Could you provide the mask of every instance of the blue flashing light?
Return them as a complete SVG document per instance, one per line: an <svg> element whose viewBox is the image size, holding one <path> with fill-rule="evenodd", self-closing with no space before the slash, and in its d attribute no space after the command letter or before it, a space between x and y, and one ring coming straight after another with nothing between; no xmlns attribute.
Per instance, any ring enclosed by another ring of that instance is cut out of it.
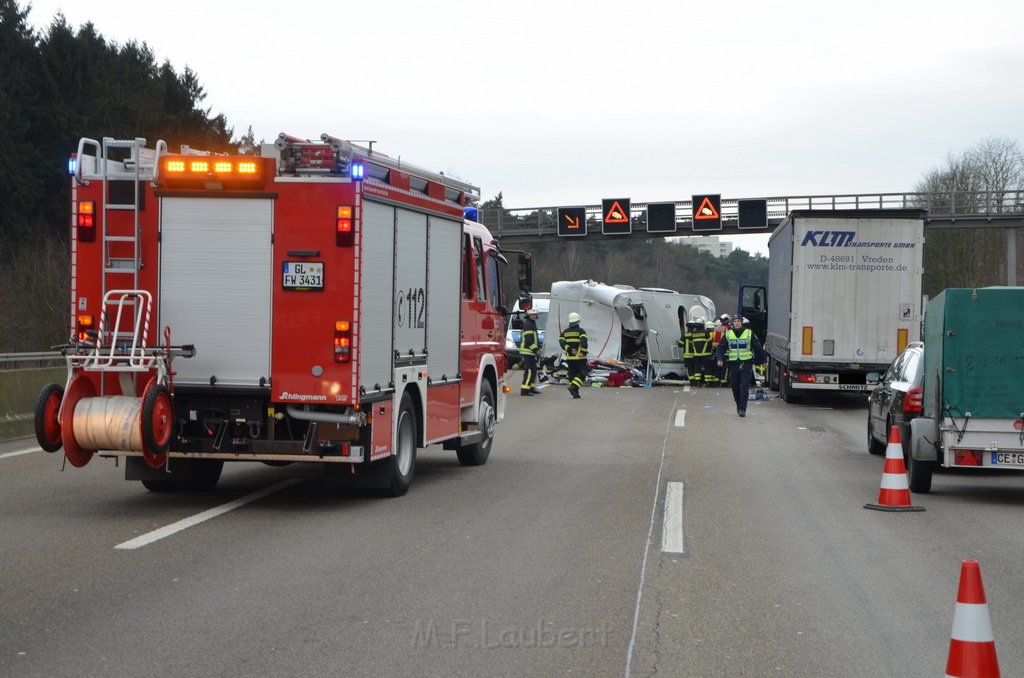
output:
<svg viewBox="0 0 1024 678"><path fill-rule="evenodd" d="M76 172L77 164L77 158L74 154L68 159L67 168L69 176L74 176Z"/></svg>
<svg viewBox="0 0 1024 678"><path fill-rule="evenodd" d="M464 218L470 221L478 222L478 211L477 207L473 206L468 206L464 208Z"/></svg>
<svg viewBox="0 0 1024 678"><path fill-rule="evenodd" d="M356 162L352 164L350 173L353 180L360 181L364 179L365 175L365 167L363 163Z"/></svg>

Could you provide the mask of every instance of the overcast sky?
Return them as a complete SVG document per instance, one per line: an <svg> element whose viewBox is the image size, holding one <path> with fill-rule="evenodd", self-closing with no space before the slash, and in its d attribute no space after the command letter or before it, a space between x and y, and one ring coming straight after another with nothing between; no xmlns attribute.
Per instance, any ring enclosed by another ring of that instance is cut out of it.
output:
<svg viewBox="0 0 1024 678"><path fill-rule="evenodd" d="M29 22L43 30L60 10L75 29L90 20L108 40L147 42L160 62L195 70L208 95L204 105L226 116L238 137L251 125L258 140L272 141L279 132L315 139L323 132L352 140L376 139L375 149L480 186L485 200L502 191L507 208L597 204L605 197L630 197L635 202L685 200L694 194L719 193L728 198L910 191L925 172L989 136L1024 140L1024 1L864 0L857 2L645 1L473 1L297 0L290 2L206 0L159 3L117 0L34 0Z"/></svg>

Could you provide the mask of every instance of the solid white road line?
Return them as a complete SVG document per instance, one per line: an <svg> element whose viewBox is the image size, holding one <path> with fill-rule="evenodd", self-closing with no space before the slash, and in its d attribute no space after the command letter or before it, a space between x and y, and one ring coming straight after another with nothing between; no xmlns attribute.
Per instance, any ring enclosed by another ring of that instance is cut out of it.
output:
<svg viewBox="0 0 1024 678"><path fill-rule="evenodd" d="M38 447L34 447L21 450L5 453L0 454L0 459L5 458L19 456L36 452L43 451Z"/></svg>
<svg viewBox="0 0 1024 678"><path fill-rule="evenodd" d="M685 418L686 410L681 409L676 412L675 423L675 427L685 427Z"/></svg>
<svg viewBox="0 0 1024 678"><path fill-rule="evenodd" d="M230 511L303 481L300 479L290 479L224 504L147 533L117 545L113 548L120 550L130 550L139 548L216 517Z"/></svg>
<svg viewBox="0 0 1024 678"><path fill-rule="evenodd" d="M666 553L685 553L683 529L683 508L684 486L682 482L669 482L667 485L664 514L662 544L662 551Z"/></svg>

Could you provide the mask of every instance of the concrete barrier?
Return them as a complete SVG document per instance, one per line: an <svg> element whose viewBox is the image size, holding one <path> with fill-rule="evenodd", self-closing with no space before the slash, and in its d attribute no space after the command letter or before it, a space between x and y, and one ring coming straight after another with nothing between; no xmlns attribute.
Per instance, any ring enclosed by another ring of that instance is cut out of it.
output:
<svg viewBox="0 0 1024 678"><path fill-rule="evenodd" d="M34 433L34 411L39 393L46 384L51 382L63 385L68 377L66 367L55 368L0 370L0 441L30 435Z"/></svg>

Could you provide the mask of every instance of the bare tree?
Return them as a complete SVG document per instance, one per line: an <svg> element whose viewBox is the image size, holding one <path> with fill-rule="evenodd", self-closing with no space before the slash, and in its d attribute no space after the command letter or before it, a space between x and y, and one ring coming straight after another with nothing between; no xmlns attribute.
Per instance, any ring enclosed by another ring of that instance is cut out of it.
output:
<svg viewBox="0 0 1024 678"><path fill-rule="evenodd" d="M583 260L582 244L578 242L571 242L566 244L565 248L564 269L567 279L575 280L580 278Z"/></svg>
<svg viewBox="0 0 1024 678"><path fill-rule="evenodd" d="M932 214L997 213L1014 208L1024 186L1024 158L1016 141L1003 138L987 138L965 153L948 155L945 167L929 170L914 190L931 195L924 205ZM1007 278L1005 260L1005 231L997 229L961 229L939 230L931 229L925 243L923 292L931 296L948 287L972 287L1003 284Z"/></svg>

